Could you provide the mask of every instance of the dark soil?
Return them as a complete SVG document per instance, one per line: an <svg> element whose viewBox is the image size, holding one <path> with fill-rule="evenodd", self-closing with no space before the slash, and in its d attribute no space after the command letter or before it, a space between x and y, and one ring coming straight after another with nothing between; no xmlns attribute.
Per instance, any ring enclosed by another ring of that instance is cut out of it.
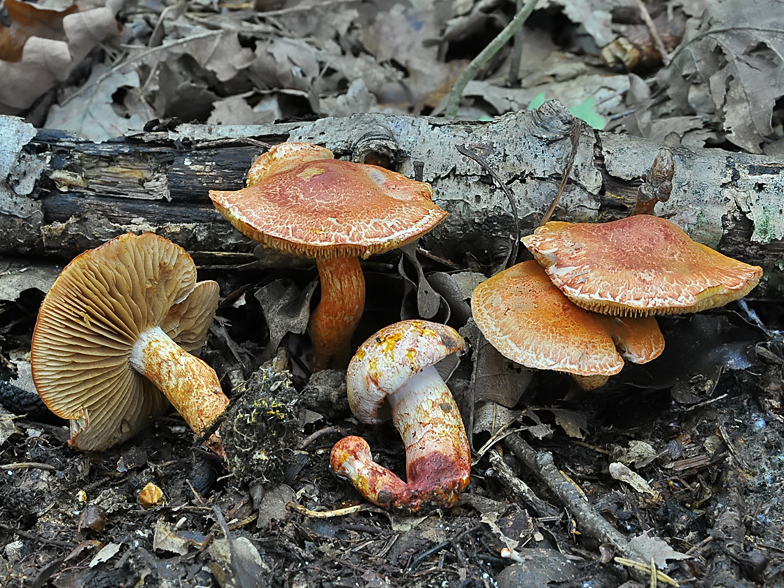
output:
<svg viewBox="0 0 784 588"><path fill-rule="evenodd" d="M551 507L550 514L538 513L499 476L486 451L472 469L472 482L455 509L415 516L393 515L375 507L325 519L293 510L289 502L320 512L361 503L359 495L329 469L329 449L345 434L363 434L380 462L401 474L405 468L402 444L392 426L366 427L352 420L346 405L342 371L326 371L306 382L298 342L257 371L267 334L257 301L247 287L242 305L229 295L203 355L226 381L238 380L226 424L227 461L202 449L176 414L156 420L131 442L101 453L80 453L67 446L68 424L41 410L14 417L13 431L0 448L0 576L3 586L107 587L132 586L512 586L616 586L648 578L614 561L613 547L596 540L543 482L520 464L500 439L495 446L511 470ZM784 479L781 403L781 344L774 329L781 327L781 309L771 301L751 299L748 304L763 317L768 332L749 324L741 307L661 322L670 352L644 368L627 369L600 392L576 393L567 379L536 373L520 404L539 425L550 425L551 434L535 436L524 430L515 433L538 451L550 452L557 467L580 489L593 510L629 539L643 534L662 539L654 558L673 579L692 587L782 585L784 505L780 494ZM10 352L28 346L41 293L29 291L0 315L0 332L7 379L11 374ZM398 296L375 296L374 282L397 283L393 276L370 277L368 311L361 337L402 303ZM622 461L649 483L650 493L612 478L607 466ZM563 407L582 430L583 439L568 436L546 407ZM147 510L140 505L139 494L150 481L163 490L163 500ZM466 358L451 385L454 391L470 389L471 358ZM225 294L261 277L241 275L221 279ZM502 556L503 547L512 547L528 563L522 566ZM490 436L482 431L472 436L475 451L482 447ZM290 274L296 283L306 285L312 274ZM470 414L470 399L461 398L461 409ZM535 423L525 415L518 423L529 426Z"/></svg>

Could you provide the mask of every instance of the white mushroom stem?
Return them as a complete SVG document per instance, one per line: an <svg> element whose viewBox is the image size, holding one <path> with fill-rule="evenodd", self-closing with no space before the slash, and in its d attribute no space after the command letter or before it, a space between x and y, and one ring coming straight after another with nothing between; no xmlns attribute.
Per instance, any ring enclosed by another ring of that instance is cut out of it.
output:
<svg viewBox="0 0 784 588"><path fill-rule="evenodd" d="M373 461L367 443L359 437L346 437L334 446L331 457L331 465L334 471L350 480L357 489L370 501L383 506L417 512L424 504L450 506L457 500L459 492L469 483L471 455L462 419L453 397L435 367L431 366L411 376L406 385L394 394L387 396L392 408L393 422L405 442L407 483Z"/></svg>
<svg viewBox="0 0 784 588"><path fill-rule="evenodd" d="M440 454L448 460L458 462L467 460L470 464L470 454L467 445L462 443L462 439L467 439L461 415L449 389L434 366L430 366L410 378L405 386L386 397L391 407L393 424L402 437L406 449L407 479L409 483L415 481L421 473L419 469L426 458L430 458L433 454Z"/></svg>
<svg viewBox="0 0 784 588"><path fill-rule="evenodd" d="M182 349L161 328L156 326L141 333L130 354L130 363L133 368L152 382L167 398L193 431L200 433L209 428L224 411L229 401L222 391L217 375L214 370L201 360Z"/></svg>

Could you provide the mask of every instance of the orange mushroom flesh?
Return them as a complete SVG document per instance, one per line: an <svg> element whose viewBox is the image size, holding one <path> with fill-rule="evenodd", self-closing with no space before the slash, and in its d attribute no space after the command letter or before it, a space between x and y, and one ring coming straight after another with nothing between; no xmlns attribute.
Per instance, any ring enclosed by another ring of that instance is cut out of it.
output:
<svg viewBox="0 0 784 588"><path fill-rule="evenodd" d="M190 256L180 247L154 234L125 234L78 256L60 274L42 303L32 340L31 361L34 381L41 398L54 413L71 421L71 445L81 450L101 450L126 440L139 431L148 416L162 413L170 402L195 432L202 433L223 413L228 402L213 369L190 353L201 349L218 304L218 284L211 281L196 283L196 268Z"/></svg>
<svg viewBox="0 0 784 588"><path fill-rule="evenodd" d="M620 372L624 364L622 356L637 363L644 363L655 358L664 350L664 339L653 317L640 319L603 316L582 309L571 302L554 286L541 266L535 261L526 261L499 273L477 286L472 295L472 310L476 323L485 337L502 355L527 367L571 373L583 389L592 389L603 385L610 376Z"/></svg>
<svg viewBox="0 0 784 588"><path fill-rule="evenodd" d="M642 316L694 312L720 306L744 296L757 285L762 275L762 269L733 259L690 239L687 234L670 221L650 215L638 215L615 221L597 224L550 221L522 240L553 281L572 302L583 308L601 313L622 316Z"/></svg>
<svg viewBox="0 0 784 588"><path fill-rule="evenodd" d="M344 365L350 356L350 340L364 309L365 285L358 258L384 252L416 240L444 219L447 213L432 202L432 190L429 184L415 181L381 167L336 160L328 149L307 143L291 142L277 145L258 158L248 173L248 187L237 191L210 191L210 197L218 210L243 234L267 246L283 251L316 259L321 285L321 303L311 316L309 329L315 350L315 369Z"/></svg>
<svg viewBox="0 0 784 588"><path fill-rule="evenodd" d="M471 452L460 412L441 374L451 374L466 346L465 342L455 330L444 325L420 320L409 320L394 324L379 331L364 343L350 362L347 373L348 398L353 413L363 423L372 424L382 422L390 413L394 425L403 439L406 453L406 482L373 460L368 443L356 435L344 438L333 447L330 460L333 471L349 480L367 500L385 508L411 513L436 507L447 508L453 505L470 479Z"/></svg>

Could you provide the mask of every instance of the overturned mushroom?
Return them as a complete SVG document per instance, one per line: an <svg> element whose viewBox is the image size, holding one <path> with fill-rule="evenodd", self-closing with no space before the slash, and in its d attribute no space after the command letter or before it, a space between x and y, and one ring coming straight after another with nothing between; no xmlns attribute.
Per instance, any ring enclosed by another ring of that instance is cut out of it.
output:
<svg viewBox="0 0 784 588"><path fill-rule="evenodd" d="M545 268L553 283L573 302L583 308L601 313L622 316L642 316L694 312L721 306L744 296L757 285L762 275L762 269L733 259L690 239L686 233L670 221L650 215L638 215L611 222L594 224L551 221L522 239L525 245Z"/></svg>
<svg viewBox="0 0 784 588"><path fill-rule="evenodd" d="M625 358L636 363L645 363L660 355L664 348L664 340L654 318L623 318L600 315L582 309L571 302L556 288L536 261L526 261L499 273L477 286L472 295L472 311L477 325L485 337L502 355L527 367L552 370L570 373L583 389L593 389L606 383L608 377L621 371Z"/></svg>
<svg viewBox="0 0 784 588"><path fill-rule="evenodd" d="M71 421L71 445L82 450L104 449L128 439L141 428L146 417L161 413L171 403L194 431L201 433L208 429L223 412L228 403L214 370L189 352L198 351L204 343L218 303L218 284L211 281L196 283L196 267L186 251L162 237L152 234L125 234L78 256L62 271L42 303L32 340L31 361L34 381L41 398L54 413Z"/></svg>
<svg viewBox="0 0 784 588"><path fill-rule="evenodd" d="M397 323L378 331L360 347L347 369L347 385L349 402L354 415L361 421L368 424L381 423L390 413L394 425L403 438L406 452L406 482L372 460L369 446L364 439L354 436L345 437L332 448L331 467L338 474L349 479L361 494L371 502L389 509L416 512L425 507L451 507L469 482L471 459L470 448L459 410L440 373L450 375L456 366L458 357L465 349L465 342L455 330L444 325L420 320L410 320Z"/></svg>
<svg viewBox="0 0 784 588"><path fill-rule="evenodd" d="M364 309L365 281L358 259L390 250L417 239L444 219L448 214L433 203L431 186L379 167L336 160L328 149L307 143L290 142L275 146L256 160L248 173L248 187L237 191L210 191L210 198L221 213L245 235L275 249L316 259L321 283L321 302L311 316L309 330L316 352L315 369L344 365L350 356L350 340Z"/></svg>

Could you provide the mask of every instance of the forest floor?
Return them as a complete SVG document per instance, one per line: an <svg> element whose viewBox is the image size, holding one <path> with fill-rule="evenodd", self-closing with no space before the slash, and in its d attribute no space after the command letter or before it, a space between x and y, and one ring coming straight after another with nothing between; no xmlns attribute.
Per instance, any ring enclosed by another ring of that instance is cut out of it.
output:
<svg viewBox="0 0 784 588"><path fill-rule="evenodd" d="M368 505L346 515L324 517L324 512L364 503L355 490L329 470L329 449L345 434L363 435L381 463L402 476L406 463L402 443L391 425L363 426L353 419L345 401L344 371L309 372L301 366L301 342L290 337L275 359L261 365L268 337L259 290L277 281L306 290L315 270L251 271L231 275L200 267L199 278L218 280L224 297L202 357L221 374L234 408L259 397L277 399L286 409L262 427L256 448L227 446L227 462L204 450L176 413L155 420L135 439L103 452L77 452L68 445L68 424L30 401L8 402L0 417L0 583L7 588L187 587L494 586L651 586L650 569L634 571L607 537L593 531L599 518L632 543L639 565L659 568L657 582L699 587L784 586L784 455L782 399L784 307L780 296L748 296L744 303L696 315L660 319L668 348L653 364L627 368L597 392L580 392L566 376L543 372L518 374L531 380L511 406L475 402L474 356L468 354L450 382L467 423L475 459L470 484L454 508L406 517ZM76 2L90 36L70 41L69 52L87 57L44 90L33 84L0 95L0 112L19 114L38 127L62 128L99 141L142 127L148 120L176 118L208 124L249 124L368 111L437 115L444 112L447 92L461 70L514 15L513 2L475 1L192 2L180 5L150 0L133 2ZM653 140L771 154L784 153L780 91L765 82L776 78L773 51L781 39L780 3L720 2L709 8L697 0L648 4L669 55L664 64L640 12L596 0L555 3L533 13L521 42L524 58L513 76L514 51L504 48L466 88L458 116L480 120L557 98L594 127L641 135ZM0 305L0 378L31 392L29 349L43 291L28 288ZM410 293L396 269L399 255L389 253L367 271L368 299L355 344L396 319ZM38 27L22 25L27 10L8 0L4 5L21 36L0 43L0 77L24 40L62 27L63 7L37 12ZM551 458L579 503L564 498L550 480L522 465L520 445ZM144 508L139 495L150 482L162 490L161 500ZM687 87L694 69L723 83ZM424 271L455 271L436 260L425 260ZM755 67L733 77L740 53ZM750 28L747 4L767 21ZM709 45L735 27L742 33ZM686 33L690 50L677 50ZM619 41L632 37L636 51ZM761 38L743 37L753 27ZM107 32L96 42L100 24Z"/></svg>

